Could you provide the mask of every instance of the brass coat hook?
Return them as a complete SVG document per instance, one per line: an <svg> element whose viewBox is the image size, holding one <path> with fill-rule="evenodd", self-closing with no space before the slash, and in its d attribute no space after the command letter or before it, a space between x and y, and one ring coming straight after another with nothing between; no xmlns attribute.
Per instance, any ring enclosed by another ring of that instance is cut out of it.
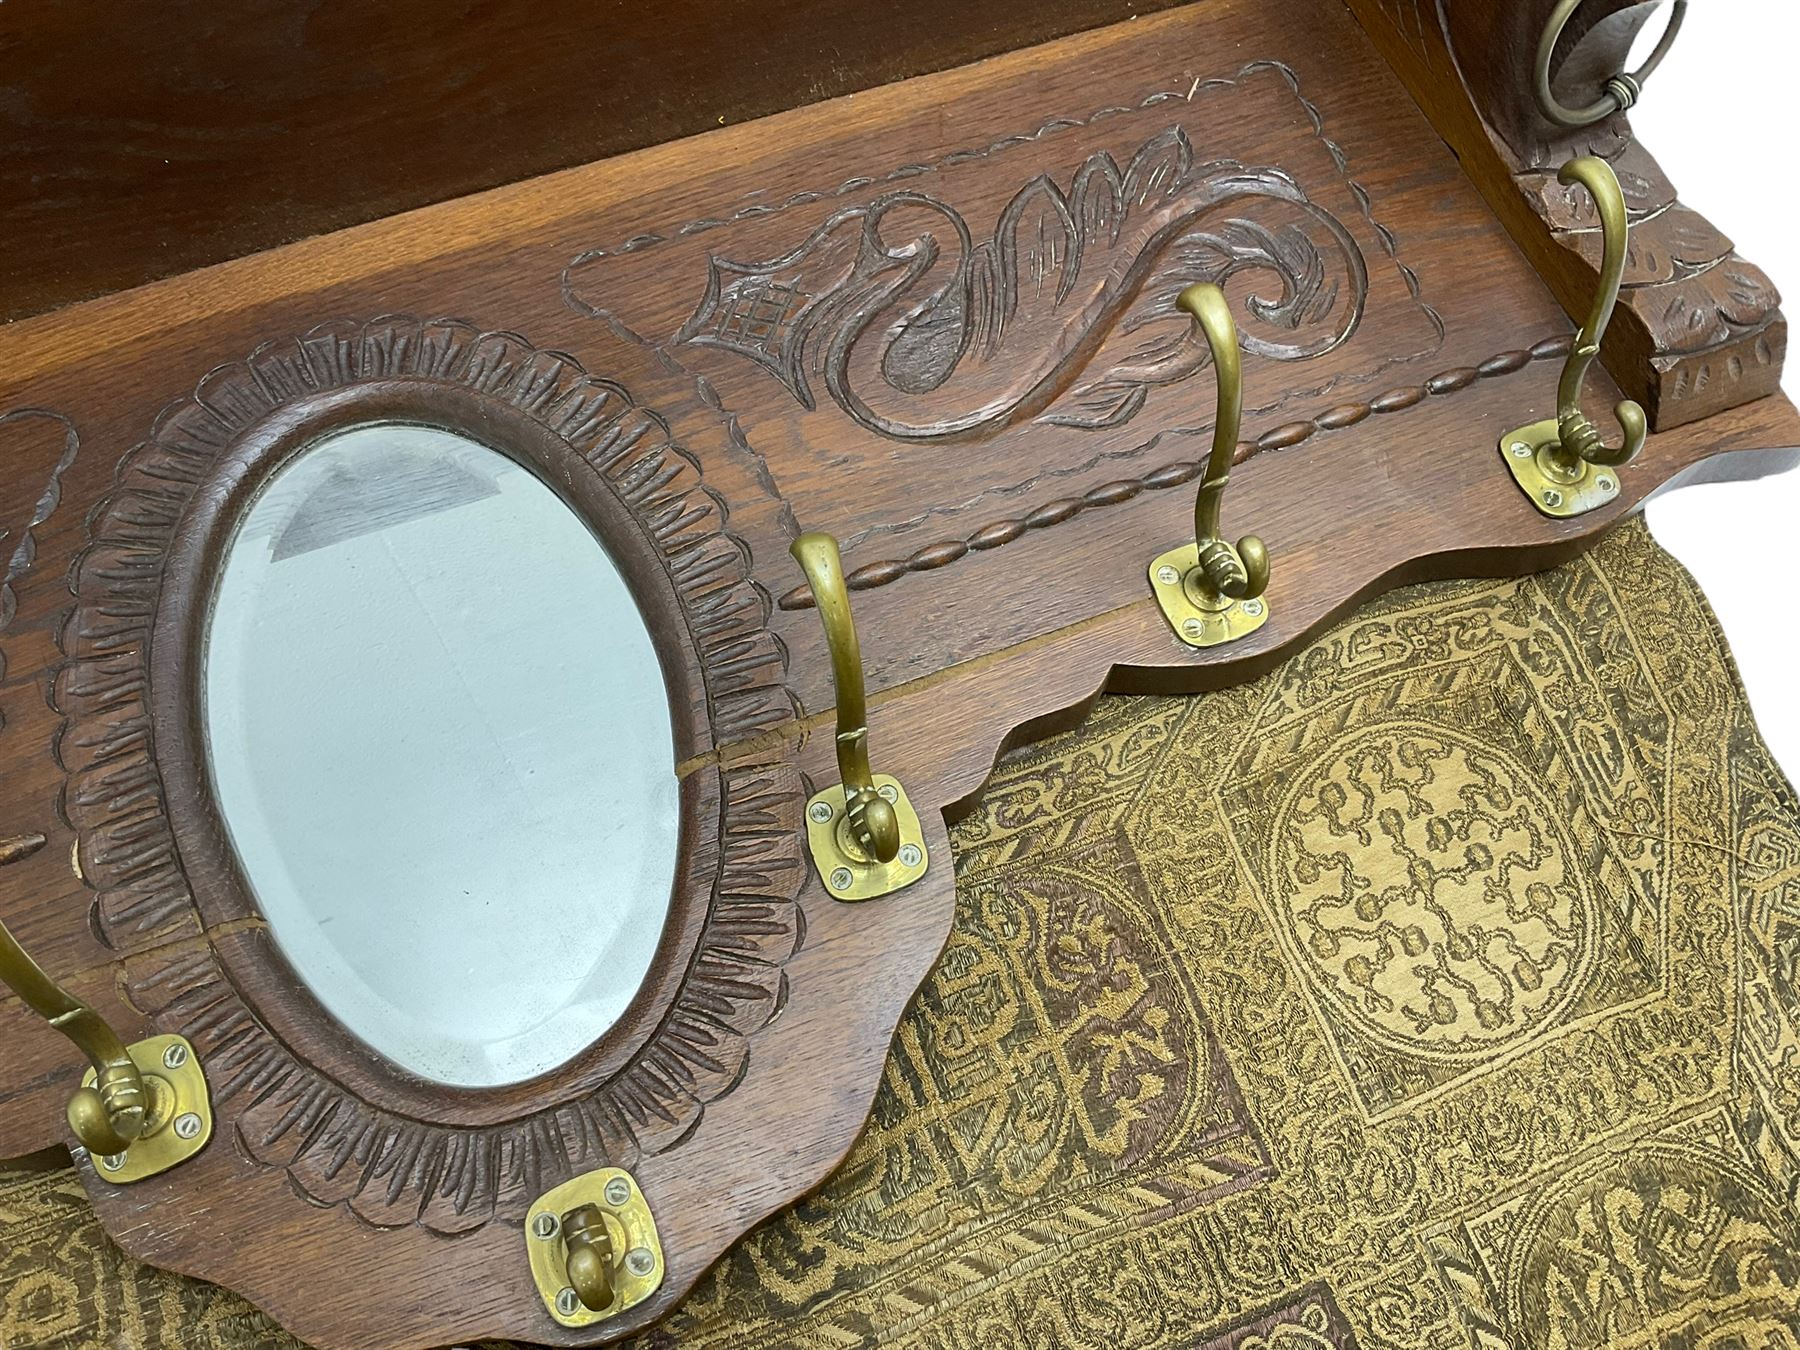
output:
<svg viewBox="0 0 1800 1350"><path fill-rule="evenodd" d="M1622 189L1610 164L1595 156L1584 156L1567 163L1558 176L1563 185L1584 185L1595 199L1602 230L1603 253L1598 294L1566 360L1559 385L1557 417L1512 431L1501 439L1500 451L1519 486L1543 514L1561 519L1587 513L1614 499L1620 490L1617 468L1631 460L1645 444L1648 427L1644 409L1631 399L1619 401L1614 410L1625 436L1620 447L1607 447L1602 433L1580 408L1585 377L1600 351L1602 340L1618 299L1627 257L1629 225Z"/></svg>
<svg viewBox="0 0 1800 1350"><path fill-rule="evenodd" d="M1556 47L1569 20L1583 0L1560 0L1548 19L1538 47L1535 70L1535 92L1539 108L1546 119L1563 128L1575 129L1587 126L1635 106L1645 83L1667 55L1678 35L1686 15L1688 0L1675 0L1667 28L1647 60L1635 73L1620 73L1607 81L1601 94L1595 101L1578 109L1568 109L1553 93L1550 68Z"/></svg>
<svg viewBox="0 0 1800 1350"><path fill-rule="evenodd" d="M563 1327L583 1327L614 1317L651 1297L663 1283L666 1272L664 1251L647 1198L630 1172L617 1168L602 1168L567 1181L539 1197L525 1217L526 1252L533 1280L552 1318Z"/></svg>
<svg viewBox="0 0 1800 1350"><path fill-rule="evenodd" d="M32 1010L73 1043L93 1065L67 1107L67 1118L74 1136L93 1158L100 1176L120 1185L161 1173L199 1152L211 1136L212 1116L205 1079L190 1042L180 1036L160 1035L127 1046L105 1018L49 977L0 922L0 978ZM44 845L42 834L0 840L0 864L22 860Z"/></svg>
<svg viewBox="0 0 1800 1350"><path fill-rule="evenodd" d="M890 894L916 881L927 869L928 858L918 818L898 780L870 772L865 688L860 647L838 543L829 533L809 532L797 537L790 549L811 587L831 655L836 704L836 751L841 783L812 797L807 808L808 843L818 870L832 896L842 900L863 900Z"/></svg>
<svg viewBox="0 0 1800 1350"><path fill-rule="evenodd" d="M1217 387L1217 407L1211 451L1194 507L1194 542L1160 554L1149 566L1150 584L1166 618L1184 644L1203 649L1236 640L1260 628L1268 619L1268 605L1261 599L1270 579L1269 555L1260 537L1244 536L1234 546L1221 536L1221 509L1241 428L1243 397L1239 341L1226 296L1219 286L1204 283L1187 286L1177 298L1176 305L1195 319L1211 349Z"/></svg>

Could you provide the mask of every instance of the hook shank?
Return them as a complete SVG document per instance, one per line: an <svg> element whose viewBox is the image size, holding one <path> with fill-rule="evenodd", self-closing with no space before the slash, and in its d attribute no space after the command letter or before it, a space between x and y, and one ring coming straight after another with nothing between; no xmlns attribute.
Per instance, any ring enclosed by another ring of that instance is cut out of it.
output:
<svg viewBox="0 0 1800 1350"><path fill-rule="evenodd" d="M1175 304L1194 318L1212 351L1217 392L1217 406L1213 439L1204 477L1196 497L1194 517L1195 538L1203 571L1212 590L1234 599L1256 599L1266 590L1269 574L1267 551L1257 536L1244 536L1234 548L1222 538L1222 505L1241 431L1243 400L1241 350L1228 299L1216 284L1200 283L1183 288Z"/></svg>
<svg viewBox="0 0 1800 1350"><path fill-rule="evenodd" d="M848 819L855 842L871 858L882 863L892 861L900 849L900 824L893 807L874 787L867 747L867 710L861 653L838 543L832 535L822 532L807 532L795 539L790 551L809 582L830 650L836 696L836 748Z"/></svg>

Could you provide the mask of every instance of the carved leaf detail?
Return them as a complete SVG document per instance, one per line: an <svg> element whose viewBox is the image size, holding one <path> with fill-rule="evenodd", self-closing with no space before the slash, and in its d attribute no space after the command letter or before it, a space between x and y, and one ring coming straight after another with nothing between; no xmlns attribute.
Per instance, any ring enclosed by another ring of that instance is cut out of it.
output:
<svg viewBox="0 0 1800 1350"><path fill-rule="evenodd" d="M1759 323L1780 304L1780 295L1772 280L1760 269L1735 256L1718 269L1721 283L1717 290L1720 312L1728 322L1746 327Z"/></svg>
<svg viewBox="0 0 1800 1350"><path fill-rule="evenodd" d="M1067 191L1048 174L1028 181L1002 209L991 236L979 242L958 210L917 190L894 191L835 214L792 251L761 263L710 257L707 290L675 341L725 348L763 364L811 409L820 378L837 405L864 427L899 440L934 440L994 429L1043 414L1047 422L1088 427L1114 425L1138 413L1153 387L1192 375L1207 359L1174 324L1173 295L1187 282L1266 272L1265 289L1247 297L1246 318L1248 349L1282 360L1305 360L1342 344L1359 324L1369 284L1363 253L1343 225L1280 170L1219 161L1198 165L1186 133L1174 125L1143 144L1123 171L1106 151L1093 154L1071 175ZM1103 373L1064 394L1074 374L1086 368ZM1209 232L1200 222L1233 211ZM1141 335L1152 324L1170 331Z"/></svg>

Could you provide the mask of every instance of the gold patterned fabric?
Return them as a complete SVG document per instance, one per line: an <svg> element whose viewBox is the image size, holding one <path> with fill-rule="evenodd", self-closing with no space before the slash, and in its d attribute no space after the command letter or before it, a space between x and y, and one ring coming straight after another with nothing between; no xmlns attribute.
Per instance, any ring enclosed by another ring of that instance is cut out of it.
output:
<svg viewBox="0 0 1800 1350"><path fill-rule="evenodd" d="M1522 582L1434 584L1376 602L1255 684L1195 699L1108 699L1081 730L1010 758L954 839L960 904L950 947L898 1031L868 1132L826 1188L742 1240L668 1321L636 1342L643 1350L898 1346L951 1350L1323 1350L1327 1348L1796 1350L1800 1332L1800 810L1756 734L1715 623L1690 578L1633 522L1576 563ZM0 1174L0 1346L235 1346L291 1344L231 1296L133 1266L112 1253L68 1172L39 1168Z"/></svg>

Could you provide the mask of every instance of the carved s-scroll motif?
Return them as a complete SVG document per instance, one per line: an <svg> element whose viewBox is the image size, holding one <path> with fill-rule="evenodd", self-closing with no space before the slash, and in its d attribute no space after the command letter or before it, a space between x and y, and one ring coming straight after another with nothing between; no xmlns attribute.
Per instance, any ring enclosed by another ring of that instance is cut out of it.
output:
<svg viewBox="0 0 1800 1350"><path fill-rule="evenodd" d="M1309 201L1300 185L1281 169L1220 161L1200 164L1182 127L1172 125L1140 147L1123 170L1107 150L1090 155L1065 189L1047 174L1035 178L1007 202L990 237L978 242L962 212L930 194L900 189L836 213L795 248L773 259L746 262L711 254L704 295L674 341L729 349L763 365L809 410L817 406L817 384L858 424L903 441L945 439L1033 417L1054 425L1100 428L1123 424L1140 412L1151 389L1189 377L1211 360L1172 298L1188 282L1255 276L1270 292L1247 297L1242 337L1247 351L1285 362L1328 353L1355 332L1368 296L1368 271L1361 249L1337 217ZM1242 213L1261 203L1277 208L1269 221Z"/></svg>

